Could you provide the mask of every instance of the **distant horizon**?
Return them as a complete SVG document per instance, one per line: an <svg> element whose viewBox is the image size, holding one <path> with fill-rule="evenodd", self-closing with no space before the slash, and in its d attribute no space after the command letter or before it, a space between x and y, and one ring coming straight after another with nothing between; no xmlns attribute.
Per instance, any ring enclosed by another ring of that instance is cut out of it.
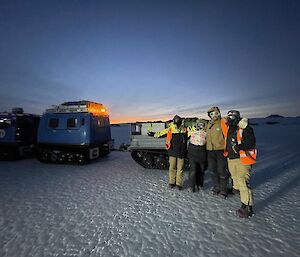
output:
<svg viewBox="0 0 300 257"><path fill-rule="evenodd" d="M154 115L149 115L153 117L154 118L144 118L140 117L136 119L136 118L132 117L128 118L129 117L125 115L124 119L121 120L114 119L113 117L114 116L109 113L110 123L113 124L123 124L141 122L155 122L160 121L165 122L171 120L174 116L179 114L177 113L172 114L174 115L168 115L164 117L160 116L162 118L155 118ZM298 115L293 116L289 115L283 115L278 113L274 113L258 116L252 116L244 115L241 111L241 116L245 117L249 119L264 118L269 118L269 116L279 116L285 118L296 118L300 117L300 114ZM209 119L206 112L204 112L197 115L178 115L180 116L184 118L198 118ZM51 107L50 105L49 107L45 109L42 113L32 112L30 112L26 111L23 107L23 109L24 113L38 115L43 115L46 110L47 109ZM12 108L22 108L21 106L16 106L9 109L4 110L0 110L0 113L6 112L10 113L12 110ZM229 112L229 109L225 111L221 111L222 117L227 115L226 114L228 110ZM234 109L239 110L239 107ZM230 108L233 109L235 108Z"/></svg>
<svg viewBox="0 0 300 257"><path fill-rule="evenodd" d="M122 124L137 123L156 122L162 122L171 121L172 119L173 118L166 120L146 120L130 122L122 122L118 123L114 122L111 122L111 125L118 125ZM269 116L263 117L247 117L245 118L252 119L259 119L276 118L300 118L300 115L296 116L285 116L279 115L280 117L268 117L273 115L277 115L279 114L270 114ZM189 117L182 117L185 118L200 118L204 119L209 120L209 118L201 117L193 117L187 116Z"/></svg>

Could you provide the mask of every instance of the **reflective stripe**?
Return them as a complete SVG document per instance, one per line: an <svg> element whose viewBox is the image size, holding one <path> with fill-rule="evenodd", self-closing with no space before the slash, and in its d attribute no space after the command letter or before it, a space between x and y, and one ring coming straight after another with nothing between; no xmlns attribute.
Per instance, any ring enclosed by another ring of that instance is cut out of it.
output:
<svg viewBox="0 0 300 257"><path fill-rule="evenodd" d="M243 164L252 164L256 163L256 160L257 152L255 148L254 150L246 151L241 150L240 153L240 159Z"/></svg>
<svg viewBox="0 0 300 257"><path fill-rule="evenodd" d="M226 150L227 136L229 128L227 124L226 123L224 118L222 118L221 121L221 127L224 137L224 151L223 155L226 157L228 156L228 152Z"/></svg>
<svg viewBox="0 0 300 257"><path fill-rule="evenodd" d="M237 140L238 144L241 144L242 139L242 135L243 131L240 127L237 134Z"/></svg>
<svg viewBox="0 0 300 257"><path fill-rule="evenodd" d="M168 150L170 149L172 136L172 129L170 128L167 134L166 142L165 145L165 149Z"/></svg>

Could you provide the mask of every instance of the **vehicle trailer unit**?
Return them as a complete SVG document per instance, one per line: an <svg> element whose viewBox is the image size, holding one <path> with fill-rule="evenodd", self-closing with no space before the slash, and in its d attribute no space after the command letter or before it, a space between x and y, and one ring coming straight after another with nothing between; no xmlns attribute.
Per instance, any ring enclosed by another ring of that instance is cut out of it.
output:
<svg viewBox="0 0 300 257"><path fill-rule="evenodd" d="M102 104L89 101L76 101L74 102L66 102L46 110L41 119L38 131L38 150L37 157L42 162L59 162L64 163L68 162L72 163L74 162L81 165L87 163L89 160L98 158L98 157L107 155L112 147L111 132L109 117L106 107Z"/></svg>
<svg viewBox="0 0 300 257"><path fill-rule="evenodd" d="M40 116L33 114L24 113L23 108L13 108L11 112L4 112L0 113L0 160L13 160L24 157L29 157L33 155L35 147L37 140L37 133L39 124Z"/></svg>

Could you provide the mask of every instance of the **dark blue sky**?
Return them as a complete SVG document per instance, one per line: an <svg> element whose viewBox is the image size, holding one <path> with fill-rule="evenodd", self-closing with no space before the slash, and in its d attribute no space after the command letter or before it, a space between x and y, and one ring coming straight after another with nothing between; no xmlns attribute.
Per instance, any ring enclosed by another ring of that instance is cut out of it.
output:
<svg viewBox="0 0 300 257"><path fill-rule="evenodd" d="M0 111L16 106L23 106L26 112L42 113L48 107L65 101L85 99L104 103L109 107L112 121L126 121L162 119L170 118L177 114L185 116L206 116L205 112L211 105L219 105L224 116L229 109L239 109L245 117L260 117L275 113L290 116L300 115L300 7L300 1L283 0L279 1L216 1L212 0L202 1L84 1L23 1L1 0L0 5Z"/></svg>

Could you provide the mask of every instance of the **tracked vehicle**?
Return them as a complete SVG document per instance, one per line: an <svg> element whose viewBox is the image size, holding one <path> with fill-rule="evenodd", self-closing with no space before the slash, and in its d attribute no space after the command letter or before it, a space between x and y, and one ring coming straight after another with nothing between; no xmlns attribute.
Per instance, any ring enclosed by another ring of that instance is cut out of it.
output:
<svg viewBox="0 0 300 257"><path fill-rule="evenodd" d="M89 101L76 101L74 102L66 102L46 110L41 119L38 131L38 143L37 141L38 150L37 157L42 162L57 162L64 163L68 162L73 163L84 164L91 160L108 154L112 146L111 133L109 117L106 107L102 104Z"/></svg>
<svg viewBox="0 0 300 257"><path fill-rule="evenodd" d="M143 167L147 169L160 169L165 170L169 168L168 155L166 148L165 150L166 137L154 138L153 135L155 132L160 131L168 127L168 126L171 121L166 122L139 122L131 124L131 143L129 147L133 160ZM184 120L185 126L192 126L197 118L188 118ZM188 158L185 161L185 169L188 169L189 165Z"/></svg>
<svg viewBox="0 0 300 257"><path fill-rule="evenodd" d="M37 138L37 133L40 117L40 116L33 114L24 113L23 108L13 108L11 112L4 112L0 113L0 160L12 160L17 159L23 157L28 157L33 155Z"/></svg>
<svg viewBox="0 0 300 257"><path fill-rule="evenodd" d="M152 133L165 129L167 126L167 122L147 123L141 123L131 123L131 143L129 147L133 160L143 167L149 169L168 169L169 164L168 163L168 157L167 152L165 148L165 137L159 138L155 138L147 134Z"/></svg>

